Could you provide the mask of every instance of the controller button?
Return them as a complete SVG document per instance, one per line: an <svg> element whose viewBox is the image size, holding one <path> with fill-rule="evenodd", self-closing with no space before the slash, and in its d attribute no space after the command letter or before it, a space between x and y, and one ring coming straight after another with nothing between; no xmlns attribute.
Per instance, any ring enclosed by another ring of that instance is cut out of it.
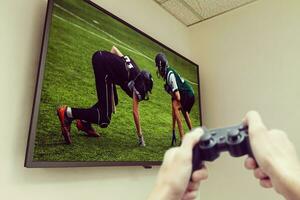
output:
<svg viewBox="0 0 300 200"><path fill-rule="evenodd" d="M216 136L217 132L212 132L210 133L212 136Z"/></svg>
<svg viewBox="0 0 300 200"><path fill-rule="evenodd" d="M222 142L225 140L225 136L223 136L219 138L219 141Z"/></svg>
<svg viewBox="0 0 300 200"><path fill-rule="evenodd" d="M228 139L230 142L234 142L238 141L239 137L240 137L240 133L239 130L232 130L230 131L229 131L228 135Z"/></svg>

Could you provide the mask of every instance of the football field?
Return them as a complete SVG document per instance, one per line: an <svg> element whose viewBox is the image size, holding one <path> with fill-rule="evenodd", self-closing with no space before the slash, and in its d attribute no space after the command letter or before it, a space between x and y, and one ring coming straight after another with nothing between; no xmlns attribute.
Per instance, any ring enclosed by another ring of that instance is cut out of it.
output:
<svg viewBox="0 0 300 200"><path fill-rule="evenodd" d="M197 67L160 46L151 40L129 28L111 17L80 0L55 0L53 11L42 91L35 144L34 155L34 161L158 161L162 160L164 153L170 146L172 137L171 132L171 98L164 90L164 81L156 76L156 70L154 62L155 55L159 52L164 52L167 56L170 64L186 79L192 84L196 97L194 106L191 112L192 125L200 125L199 116L199 110L197 76ZM140 102L139 106L142 131L146 142L146 147L138 147L137 138L132 113L132 100L117 86L119 101L116 113L112 115L112 121L108 128L102 129L96 125L93 125L102 136L98 138L87 138L84 133L77 131L75 124L72 125L71 133L72 145L66 145L61 134L59 121L56 114L57 107L61 105L67 105L71 107L88 108L97 102L94 74L92 69L91 58L94 52L98 50L110 50L114 44L125 55L130 55L140 68L151 72L154 80L154 85L149 101ZM182 116L185 131L188 130ZM177 130L177 139L180 136Z"/></svg>

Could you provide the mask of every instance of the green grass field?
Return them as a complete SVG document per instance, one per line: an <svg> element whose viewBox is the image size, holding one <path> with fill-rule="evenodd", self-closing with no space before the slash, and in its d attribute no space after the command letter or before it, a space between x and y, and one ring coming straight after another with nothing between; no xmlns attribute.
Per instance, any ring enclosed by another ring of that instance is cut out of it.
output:
<svg viewBox="0 0 300 200"><path fill-rule="evenodd" d="M163 89L164 80L157 78L153 59L158 52L164 52L167 56L170 63L185 79L197 83L197 67L155 43L151 40L136 32L114 19L80 0L56 0L53 12L44 77L43 82L34 153L34 161L161 161L164 153L170 147L171 139L171 98ZM146 147L138 147L135 128L132 115L132 100L118 87L119 104L116 113L112 117L112 121L108 128L102 129L94 124L94 126L101 135L101 138L88 138L82 132L78 132L74 123L71 131L72 145L66 145L61 135L59 121L56 115L56 108L60 105L85 108L89 107L97 101L94 76L92 69L91 58L94 52L98 50L110 50L113 45L119 48L123 54L131 56L141 69L150 71L154 79L154 86L149 101L140 103L140 114L142 130L146 143ZM193 85L196 97L196 101L191 113L192 124L195 126L200 124L199 117L198 92L197 85ZM188 128L184 122L186 132Z"/></svg>

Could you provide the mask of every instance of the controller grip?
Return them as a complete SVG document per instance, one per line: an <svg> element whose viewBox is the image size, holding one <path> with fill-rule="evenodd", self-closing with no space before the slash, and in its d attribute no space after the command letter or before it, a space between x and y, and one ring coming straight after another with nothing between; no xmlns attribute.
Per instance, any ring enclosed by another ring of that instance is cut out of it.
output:
<svg viewBox="0 0 300 200"><path fill-rule="evenodd" d="M253 158L255 161L255 159L250 143L249 136L247 136L247 145L248 153L247 153L249 157Z"/></svg>
<svg viewBox="0 0 300 200"><path fill-rule="evenodd" d="M203 166L203 161L201 159L199 144L200 143L196 144L194 148L193 147L192 163L192 172L193 172L202 168Z"/></svg>

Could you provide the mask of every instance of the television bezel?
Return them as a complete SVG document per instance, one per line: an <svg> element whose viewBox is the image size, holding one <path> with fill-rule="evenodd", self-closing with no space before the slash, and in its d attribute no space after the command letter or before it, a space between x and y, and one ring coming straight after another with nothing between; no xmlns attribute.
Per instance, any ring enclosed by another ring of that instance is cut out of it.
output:
<svg viewBox="0 0 300 200"><path fill-rule="evenodd" d="M76 167L86 167L109 166L138 166L149 167L154 166L161 165L162 161L96 161L34 161L33 159L37 125L38 119L38 115L41 97L42 88L42 84L44 77L45 63L47 54L49 38L50 29L52 20L52 15L54 3L55 0L48 0L43 33L40 56L36 81L33 103L31 118L30 122L29 133L27 143L25 161L24 166L28 168L53 168ZM82 0L102 12L106 14L144 36L180 57L189 62L197 67L198 90L199 106L199 111L200 127L202 124L201 99L200 86L199 65L190 60L157 40L130 24L108 11L97 4L90 0Z"/></svg>

